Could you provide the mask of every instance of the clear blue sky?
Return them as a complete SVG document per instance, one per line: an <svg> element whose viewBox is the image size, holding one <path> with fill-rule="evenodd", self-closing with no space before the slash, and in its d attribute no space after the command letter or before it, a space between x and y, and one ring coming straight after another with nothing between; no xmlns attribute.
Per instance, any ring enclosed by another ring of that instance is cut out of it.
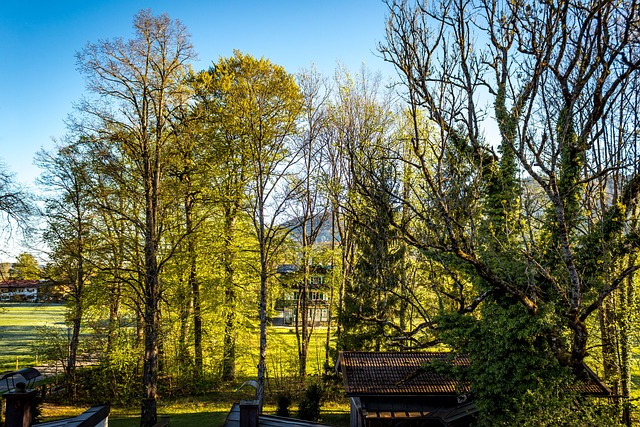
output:
<svg viewBox="0 0 640 427"><path fill-rule="evenodd" d="M132 34L132 19L139 10L149 8L155 14L168 13L171 18L180 20L189 31L200 60L194 64L194 69L204 69L221 56L230 56L235 48L257 57L263 56L293 73L314 63L321 72L331 76L338 62L356 72L363 62L370 70L390 75L393 70L377 56L376 46L384 37L386 6L381 0L265 0L261 1L119 0L70 0L58 1L0 0L0 159L23 185L32 185L40 172L33 164L34 154L42 148L49 149L54 145L52 139L61 137L66 133L64 121L85 90L83 78L76 70L75 53L87 43L117 37L129 38Z"/></svg>
<svg viewBox="0 0 640 427"><path fill-rule="evenodd" d="M131 38L133 16L142 9L151 9L154 14L168 13L171 18L180 20L189 30L199 61L193 64L195 70L207 68L221 56L231 56L235 48L259 58L263 56L293 73L314 63L323 74L331 76L339 62L354 72L364 63L369 70L391 75L393 70L377 56L376 43L383 41L387 6L380 0L85 0L0 0L0 161L15 174L18 182L33 189L40 170L33 165L34 154L41 149L50 150L54 145L53 139L61 139L66 132L64 121L73 111L73 106L85 92L85 83L76 69L75 53L91 42L119 37ZM18 253L26 250L35 253L37 248L25 249L12 238L0 233L0 260L9 260Z"/></svg>

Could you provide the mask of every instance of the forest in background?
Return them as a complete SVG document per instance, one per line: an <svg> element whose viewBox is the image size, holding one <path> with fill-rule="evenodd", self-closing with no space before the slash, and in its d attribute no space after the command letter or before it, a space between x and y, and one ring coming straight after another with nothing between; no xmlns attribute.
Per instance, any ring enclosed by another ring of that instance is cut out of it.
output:
<svg viewBox="0 0 640 427"><path fill-rule="evenodd" d="M385 39L376 49L398 72L390 87L374 71L337 69L333 76L323 76L311 67L294 75L270 61L237 51L199 72L189 66L195 54L185 27L167 16L141 11L134 19L134 36L86 44L77 54L78 68L87 80L87 94L70 117L68 131L53 150L40 152L35 161L45 171L39 180L42 227L38 235L50 250L46 277L70 286L67 309L71 332L67 377L76 384L76 358L85 345L100 356L105 377L117 376L136 385L127 390L141 402L141 426L156 424L158 391L167 377L184 389L211 381L234 381L238 359L251 327L260 330L257 370L258 398L264 397L269 317L289 286L276 272L280 264L298 266L297 294L308 295L315 266L329 267L330 321L326 332L328 372L339 350L416 350L441 347L470 355L471 367L465 374L472 383L482 425L570 425L630 424L635 403L631 378L637 341L638 199L640 192L638 125L638 6L635 2L451 1L433 4L389 0ZM585 362L596 368L613 391L614 399L586 404L565 390L585 373ZM0 210L22 225L35 210L5 172L1 177ZM305 314L296 316L297 366L289 375L305 381L310 338L317 332ZM101 339L84 342L79 331L91 324ZM309 312L308 298L299 298L297 313Z"/></svg>

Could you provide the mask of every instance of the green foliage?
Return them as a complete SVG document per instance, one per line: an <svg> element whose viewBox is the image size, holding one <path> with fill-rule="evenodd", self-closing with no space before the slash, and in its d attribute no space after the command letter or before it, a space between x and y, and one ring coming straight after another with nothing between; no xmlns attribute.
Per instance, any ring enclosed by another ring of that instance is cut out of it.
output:
<svg viewBox="0 0 640 427"><path fill-rule="evenodd" d="M41 280L42 272L37 260L32 254L24 252L17 256L16 262L12 266L9 273L11 279L20 280Z"/></svg>
<svg viewBox="0 0 640 427"><path fill-rule="evenodd" d="M283 417L290 417L290 406L292 402L292 398L290 393L286 391L277 394L276 399L276 415Z"/></svg>
<svg viewBox="0 0 640 427"><path fill-rule="evenodd" d="M323 384L319 382L313 382L307 385L304 395L299 405L298 414L298 418L311 421L318 421L320 418L320 410L324 394Z"/></svg>
<svg viewBox="0 0 640 427"><path fill-rule="evenodd" d="M446 342L469 356L471 363L470 369L463 371L457 370L450 373L470 381L476 404L480 410L479 426L542 425L546 426L615 425L610 423L598 424L598 420L615 420L615 412L610 405L594 405L590 400L581 398L567 391L575 377L569 369L561 366L553 355L548 338L557 327L553 310L543 309L536 318L529 316L522 306L514 304L506 297L482 306L479 316L450 314L441 316L442 336Z"/></svg>
<svg viewBox="0 0 640 427"><path fill-rule="evenodd" d="M38 354L42 361L51 361L60 363L65 368L69 354L70 334L68 328L44 325L37 327L36 331L38 337L37 342L33 347Z"/></svg>
<svg viewBox="0 0 640 427"><path fill-rule="evenodd" d="M597 427L604 426L617 427L621 426L619 412L615 407L605 400L600 398L592 398L573 395L558 394L556 390L545 389L547 390L529 391L519 402L520 406L517 412L509 414L506 420L488 420L484 423L487 427L492 426L554 427L558 426L567 427Z"/></svg>
<svg viewBox="0 0 640 427"><path fill-rule="evenodd" d="M87 403L104 402L111 402L118 405L126 405L142 398L142 386L141 382L139 350L131 347L131 343L120 334L118 342L113 351L101 359L97 366L92 366L79 370L78 386L80 387L80 394Z"/></svg>

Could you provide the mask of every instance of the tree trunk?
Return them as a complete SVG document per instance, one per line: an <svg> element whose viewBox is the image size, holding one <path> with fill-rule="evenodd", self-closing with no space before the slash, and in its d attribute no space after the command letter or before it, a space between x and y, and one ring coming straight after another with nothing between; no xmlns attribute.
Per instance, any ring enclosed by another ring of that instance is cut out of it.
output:
<svg viewBox="0 0 640 427"><path fill-rule="evenodd" d="M336 245L335 232L335 213L332 209L331 224L332 229L331 236L331 261L330 268L331 266L330 275L330 293L327 311L327 329L325 343L325 360L324 367L325 373L331 373L330 356L330 345L332 321L332 314L334 295L334 281L333 283L335 261L334 261Z"/></svg>
<svg viewBox="0 0 640 427"><path fill-rule="evenodd" d="M196 238L193 223L193 207L195 200L190 181L187 177L187 194L185 200L185 215L187 239L187 250L189 262L189 271L188 282L191 295L190 301L190 305L193 311L194 345L194 376L197 380L202 377L203 373L202 325L200 289L197 275L197 265Z"/></svg>
<svg viewBox="0 0 640 427"><path fill-rule="evenodd" d="M265 230L265 210L263 194L259 191L258 198L258 239L260 247L260 295L259 310L260 328L259 351L258 376L258 385L256 395L259 407L260 414L263 408L266 373L267 332L267 252ZM265 187L260 186L261 189Z"/></svg>
<svg viewBox="0 0 640 427"><path fill-rule="evenodd" d="M599 308L599 314L601 338L604 376L603 380L612 386L613 392L615 396L619 396L620 389L619 385L620 373L618 367L617 347L615 339L616 335L616 314L613 305L612 299L616 295L610 295Z"/></svg>
<svg viewBox="0 0 640 427"><path fill-rule="evenodd" d="M631 416L630 398L631 392L631 373L632 353L631 349L632 339L632 328L634 313L634 300L635 296L634 275L627 277L626 286L620 290L621 298L620 329L620 393L623 401L622 414L622 420L625 426L631 427L632 423ZM628 264L632 265L634 261L634 256Z"/></svg>
<svg viewBox="0 0 640 427"><path fill-rule="evenodd" d="M143 378L144 396L142 402L141 427L151 427L155 425L157 421L157 390L158 368L158 334L159 320L158 281L157 272L153 267L155 266L154 257L148 270L146 279L145 306L145 347L143 373Z"/></svg>
<svg viewBox="0 0 640 427"><path fill-rule="evenodd" d="M260 326L259 360L258 367L258 378L257 399L259 403L259 411L261 414L263 408L266 372L266 361L267 339L267 277L266 264L263 258L262 263L262 269L260 277L260 306L259 310Z"/></svg>
<svg viewBox="0 0 640 427"><path fill-rule="evenodd" d="M82 319L83 309L82 305L83 299L83 286L84 276L82 260L79 260L79 263L76 274L76 280L74 296L74 300L72 324L72 332L69 344L69 351L67 365L67 375L69 383L71 387L69 391L72 398L76 399L76 373L77 355L79 344L79 338Z"/></svg>
<svg viewBox="0 0 640 427"><path fill-rule="evenodd" d="M194 253L190 268L190 277L189 279L191 283L194 330L194 351L195 355L194 359L195 369L194 373L196 378L200 378L204 375L203 368L202 325L201 302L200 287L197 278L196 258Z"/></svg>
<svg viewBox="0 0 640 427"><path fill-rule="evenodd" d="M223 263L225 278L225 305L226 311L224 336L222 376L223 380L227 381L231 381L235 380L236 374L236 333L235 316L236 306L235 283L235 253L232 245L235 238L235 227L237 206L225 208L224 212L225 236L224 234L225 246L223 254Z"/></svg>
<svg viewBox="0 0 640 427"><path fill-rule="evenodd" d="M185 283L181 280L180 280L178 292L177 290L179 305L179 332L177 348L178 353L177 358L181 369L189 367L191 358L189 352L189 329L192 310L193 297L189 291L189 283Z"/></svg>
<svg viewBox="0 0 640 427"><path fill-rule="evenodd" d="M117 282L109 287L110 294L109 303L109 320L108 327L107 350L107 354L111 354L113 352L116 341L116 337L119 326L120 293L121 293L120 283Z"/></svg>
<svg viewBox="0 0 640 427"><path fill-rule="evenodd" d="M303 232L303 245L302 270L303 276L298 285L299 292L296 317L296 333L298 346L299 366L299 374L302 379L306 378L306 370L308 351L308 345L310 332L309 329L309 300L310 294L309 285L310 277L309 252L310 248L307 244L306 221L302 223Z"/></svg>
<svg viewBox="0 0 640 427"><path fill-rule="evenodd" d="M146 161L145 192L146 205L145 220L145 245L144 249L145 261L144 294L144 318L145 335L143 377L143 392L141 422L141 427L153 427L157 421L157 391L158 369L158 347L160 320L159 305L160 294L159 283L159 272L157 260L157 242L156 227L159 187L157 161L150 158L147 153ZM157 166L152 169L151 164Z"/></svg>

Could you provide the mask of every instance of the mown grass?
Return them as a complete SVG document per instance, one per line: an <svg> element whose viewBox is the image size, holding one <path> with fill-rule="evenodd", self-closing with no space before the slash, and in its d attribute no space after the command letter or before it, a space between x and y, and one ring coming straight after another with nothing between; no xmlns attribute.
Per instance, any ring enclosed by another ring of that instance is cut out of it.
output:
<svg viewBox="0 0 640 427"><path fill-rule="evenodd" d="M214 427L223 425L231 406L224 403L217 403L197 402L182 399L169 402L160 402L158 417L169 417L170 425L184 427L210 426ZM110 427L138 427L140 423L140 410L136 407L113 407L110 412L109 423ZM59 405L43 404L41 418L48 421L76 416L85 411L89 407L78 407L66 405Z"/></svg>
<svg viewBox="0 0 640 427"><path fill-rule="evenodd" d="M0 308L0 349L0 371L18 369L23 367L37 365L39 361L37 349L40 338L38 328L46 326L66 328L64 321L65 306L56 304L18 303L1 303Z"/></svg>
<svg viewBox="0 0 640 427"><path fill-rule="evenodd" d="M21 303L6 303L0 305L0 371L16 369L16 359L19 368L37 365L38 357L36 351L40 338L39 328L44 326L65 328L65 306ZM238 360L239 374L242 378L232 384L227 384L219 391L200 396L160 399L158 403L158 416L169 416L171 425L183 427L210 426L222 426L233 403L242 399L250 398L250 387L239 393L234 392L244 379L255 378L258 353L258 331L256 327L255 338L248 342ZM268 364L271 392L282 390L300 391L301 386L291 383L291 375L297 373L297 342L293 327L270 327L268 333ZM316 328L312 336L308 356L308 375L317 375L323 372L325 357L326 328ZM334 394L323 404L322 422L338 426L348 426L348 401ZM136 401L132 407L112 407L109 423L112 427L138 427L140 420L140 410ZM42 408L42 420L47 421L75 416L89 407L45 403ZM269 402L265 407L265 413L276 413L275 403ZM296 413L297 407L295 402L290 409L292 414Z"/></svg>
<svg viewBox="0 0 640 427"><path fill-rule="evenodd" d="M188 427L198 427L202 426L217 427L222 427L233 402L226 393L200 396L159 401L158 412L158 417L169 417L171 426ZM331 425L340 427L349 425L349 416L348 407L342 402L329 401L323 405L321 422ZM131 407L125 408L117 407L111 409L109 420L110 427L138 427L140 422L140 411L138 407ZM53 420L75 416L89 408L69 406L44 404L42 408L42 418L48 420ZM264 411L268 414L274 414L276 409L273 403L265 406ZM295 406L291 414L295 414Z"/></svg>

